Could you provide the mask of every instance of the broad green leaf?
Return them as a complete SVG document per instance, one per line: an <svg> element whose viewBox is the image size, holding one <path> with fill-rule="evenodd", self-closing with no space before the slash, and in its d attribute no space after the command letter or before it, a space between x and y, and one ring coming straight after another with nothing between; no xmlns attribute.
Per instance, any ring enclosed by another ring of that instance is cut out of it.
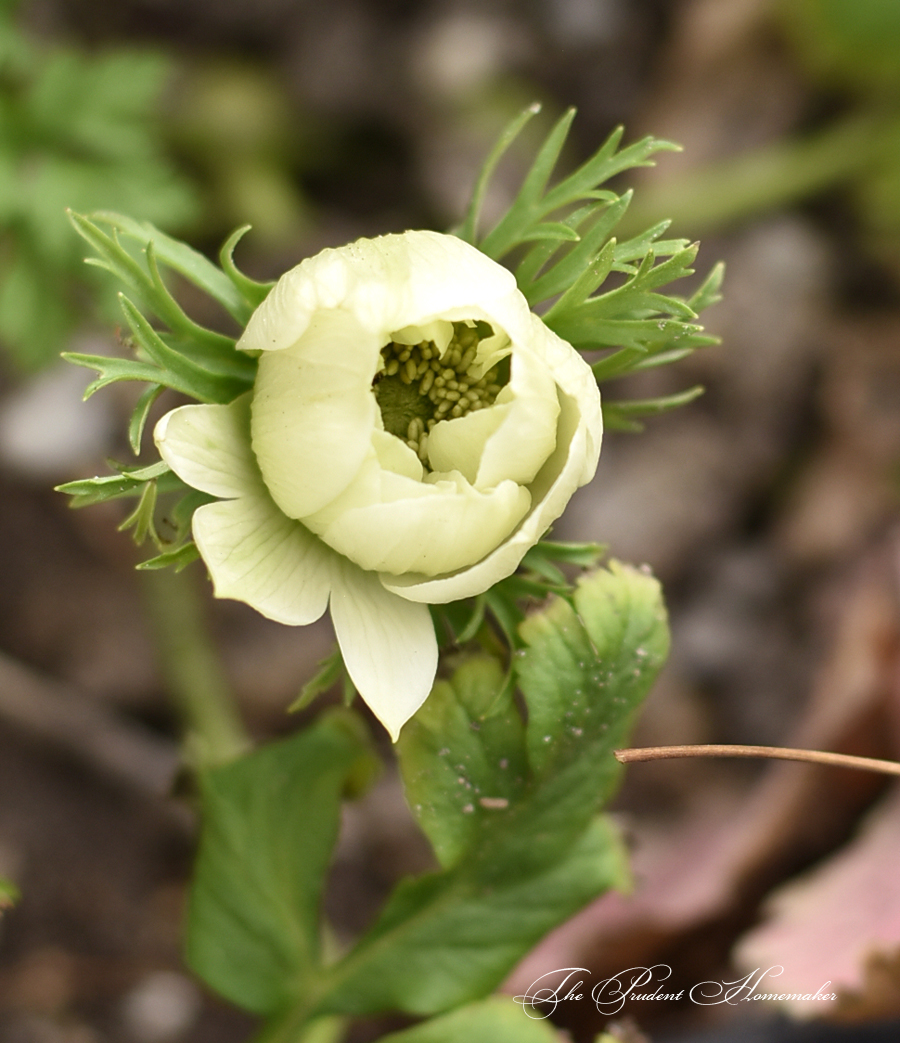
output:
<svg viewBox="0 0 900 1043"><path fill-rule="evenodd" d="M502 828L497 843L475 853L447 872L401 882L376 923L357 948L331 970L323 986L327 992L318 1010L323 1013L365 1014L394 1009L416 1014L436 1013L480 998L495 988L546 932L569 917L602 891L627 884L627 854L611 824L599 818L540 872L520 873L503 858Z"/></svg>
<svg viewBox="0 0 900 1043"><path fill-rule="evenodd" d="M302 1001L321 971L320 907L324 878L338 830L341 796L350 778L371 756L356 719L342 711L328 715L306 731L201 775L203 826L194 882L191 890L187 930L187 958L192 968L212 988L246 1010L265 1016Z"/></svg>
<svg viewBox="0 0 900 1043"><path fill-rule="evenodd" d="M513 659L528 709L524 726L513 702L490 704L498 668L479 665L440 687L408 725L410 740L398 749L411 800L447 869L400 884L374 927L328 976L319 1013L366 1014L395 1007L410 1013L433 1013L475 999L497 984L542 935L608 888L624 884L626 858L612 828L596 815L621 773L612 751L624 743L636 710L664 660L669 642L659 585L648 574L614 564L579 581L572 602L558 597L520 626L526 649ZM497 786L501 756L529 777L508 787L500 803L476 811L476 797ZM528 763L522 761L522 727ZM496 718L496 733L485 729Z"/></svg>
<svg viewBox="0 0 900 1043"><path fill-rule="evenodd" d="M528 706L527 742L532 766L539 775L552 778L548 786L557 791L562 777L574 793L594 786L595 800L604 800L620 770L612 751L624 743L636 711L668 654L669 636L659 583L648 573L615 563L578 581L572 604L557 598L547 608L528 617L520 628L527 647L514 666Z"/></svg>
<svg viewBox="0 0 900 1043"><path fill-rule="evenodd" d="M522 794L527 777L523 724L511 697L497 701L504 687L503 671L497 659L481 656L467 660L448 681L438 681L425 704L402 730L397 747L408 803L429 839L442 866L451 867L471 848L481 828L490 827L495 818Z"/></svg>
<svg viewBox="0 0 900 1043"><path fill-rule="evenodd" d="M448 1014L432 1018L411 1028L381 1037L378 1043L487 1043L560 1043L560 1037L549 1022L528 1017L509 997L496 996L461 1008Z"/></svg>

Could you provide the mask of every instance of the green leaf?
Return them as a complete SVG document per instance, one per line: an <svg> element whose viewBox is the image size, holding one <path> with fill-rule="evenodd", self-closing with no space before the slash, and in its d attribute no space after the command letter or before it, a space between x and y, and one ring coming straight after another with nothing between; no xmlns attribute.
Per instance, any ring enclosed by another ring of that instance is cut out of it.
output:
<svg viewBox="0 0 900 1043"><path fill-rule="evenodd" d="M721 287L725 272L725 262L718 262L711 270L707 277L688 302L691 308L698 314L708 307L713 305L722 299Z"/></svg>
<svg viewBox="0 0 900 1043"><path fill-rule="evenodd" d="M549 1022L528 1017L510 998L497 996L463 1007L448 1014L436 1017L406 1030L380 1037L379 1043L481 1043L486 1040L492 1043L560 1043L560 1037Z"/></svg>
<svg viewBox="0 0 900 1043"><path fill-rule="evenodd" d="M615 260L615 240L610 239L611 233L629 205L632 195L630 191L610 204L590 208L594 221L589 230L581 232L581 241L540 277L529 283L522 279L519 285L532 307L563 292L577 280L584 269L593 263L612 242L613 256L611 260ZM527 274L527 270L522 272L523 277ZM516 274L520 278L520 268Z"/></svg>
<svg viewBox="0 0 900 1043"><path fill-rule="evenodd" d="M136 456L140 454L143 433L151 408L164 389L163 385L155 385L151 384L140 396L130 419L128 429L129 443Z"/></svg>
<svg viewBox="0 0 900 1043"><path fill-rule="evenodd" d="M173 549L166 551L142 562L135 567L139 570L155 570L172 567L176 573L181 571L189 564L200 557L198 549L191 540Z"/></svg>
<svg viewBox="0 0 900 1043"><path fill-rule="evenodd" d="M533 206L544 193L564 145L576 113L575 108L569 108L551 130L523 182L518 199Z"/></svg>
<svg viewBox="0 0 900 1043"><path fill-rule="evenodd" d="M704 387L697 385L682 392L650 399L640 400L604 401L602 407L605 427L610 430L639 431L643 428L636 418L661 414L690 403L704 393Z"/></svg>
<svg viewBox="0 0 900 1043"><path fill-rule="evenodd" d="M593 298L583 305L563 316L555 317L547 323L558 335L583 350L593 350L605 347L629 347L644 351L653 346L677 346L682 339L702 334L702 326L669 318L635 319L612 319L603 317L590 307L598 299Z"/></svg>
<svg viewBox="0 0 900 1043"><path fill-rule="evenodd" d="M551 779L549 786L556 791L564 784L582 800L589 787L598 801L607 797L621 769L611 752L624 743L636 711L668 654L669 638L659 584L649 573L612 562L608 569L599 570L578 581L572 604L557 598L546 609L530 616L520 627L527 647L514 664L528 708L527 740L531 763L538 773Z"/></svg>
<svg viewBox="0 0 900 1043"><path fill-rule="evenodd" d="M56 487L55 490L74 497L71 506L77 508L88 506L108 500L129 496L140 495L147 482L162 478L167 479L165 489L186 487L169 469L165 462L159 461L145 468L127 470L123 467L117 474L73 481Z"/></svg>
<svg viewBox="0 0 900 1043"><path fill-rule="evenodd" d="M547 136L514 201L492 230L479 243L475 235L475 219L489 179L500 157L513 139L535 112L533 108L526 111L512 124L491 155L479 179L468 215L459 234L495 260L500 260L522 243L544 238L576 240L570 214L550 223L544 220L551 214L566 207L574 207L586 201L616 201L615 194L598 187L611 177L632 167L652 164L649 158L655 151L677 149L672 143L648 137L622 150L618 150L623 132L622 127L613 132L597 152L571 174L546 191L576 112L572 108L560 118Z"/></svg>
<svg viewBox="0 0 900 1043"><path fill-rule="evenodd" d="M541 222L522 232L520 242L538 241L547 240L566 242L577 242L581 239L577 232L568 225L562 222Z"/></svg>
<svg viewBox="0 0 900 1043"><path fill-rule="evenodd" d="M617 149L625 130L620 126L609 137L594 155L548 193L543 201L543 205L549 211L587 197L591 190L623 171L637 167L654 165L650 157L658 151L681 151L681 147L673 142L648 136L623 149Z"/></svg>
<svg viewBox="0 0 900 1043"><path fill-rule="evenodd" d="M318 1011L359 1015L395 1009L414 1014L433 1014L480 998L501 983L512 968L550 928L567 919L599 893L627 882L627 854L612 825L599 818L582 833L577 841L540 870L524 873L504 857L502 843L473 855L448 872L401 882L375 925L356 949L332 969L326 984L327 992Z"/></svg>
<svg viewBox="0 0 900 1043"><path fill-rule="evenodd" d="M91 382L86 389L84 397L86 399L105 386L120 381L140 381L150 383L162 383L163 371L153 364L134 360L69 352L64 352L60 357L74 364L95 370L99 374L98 378Z"/></svg>
<svg viewBox="0 0 900 1043"><path fill-rule="evenodd" d="M152 239L147 242L140 261L125 250L119 241L116 228L112 236L103 231L95 220L70 211L69 217L76 230L98 252L99 258L89 258L87 263L105 269L114 275L139 296L145 307L191 343L205 344L210 349L232 354L234 347L234 339L201 326L189 318L167 288L159 270L155 245ZM223 273L219 273L223 279L231 285Z"/></svg>
<svg viewBox="0 0 900 1043"><path fill-rule="evenodd" d="M466 242L476 246L477 224L484 198L491 178L500 160L527 123L540 112L541 105L534 103L519 114L505 129L489 154L477 179L470 204L463 222L456 234Z"/></svg>
<svg viewBox="0 0 900 1043"><path fill-rule="evenodd" d="M154 518L157 500L157 483L151 480L145 483L140 495L137 507L118 527L118 531L125 531L133 527L133 539L136 545L142 545L149 535L159 545L159 539L154 524Z"/></svg>
<svg viewBox="0 0 900 1043"><path fill-rule="evenodd" d="M249 309L247 315L242 324L246 325L250 315L268 295L275 283L271 282L262 283L251 279L238 270L233 259L233 252L238 243L252 226L246 225L239 228L227 239L220 252L220 263L223 270L240 294Z"/></svg>
<svg viewBox="0 0 900 1043"><path fill-rule="evenodd" d="M339 646L335 646L333 652L318 663L318 668L314 676L304 684L299 695L289 706L287 712L293 713L305 708L319 695L329 690L341 678L345 671L343 658Z"/></svg>
<svg viewBox="0 0 900 1043"><path fill-rule="evenodd" d="M329 972L318 1013L368 1014L394 1007L415 1014L433 1013L476 999L495 986L542 935L608 888L625 884L627 857L610 825L596 816L622 771L612 752L624 743L635 712L666 656L668 636L658 583L649 575L614 564L579 581L572 600L555 599L520 625L525 651L513 659L527 705L527 724L516 718L514 701L492 702L499 669L480 662L460 670L406 726L397 749L413 805L447 869L400 884L377 922L353 951ZM516 773L500 792L506 802L479 806L480 798L492 796L512 767Z"/></svg>
<svg viewBox="0 0 900 1043"><path fill-rule="evenodd" d="M138 243L144 249L151 248L157 259L180 274L219 303L241 326L245 325L252 310L245 297L226 274L206 258L183 242L173 239L148 222L138 222L125 215L100 210L91 216L94 221L101 222L126 235ZM245 229L236 234L238 239Z"/></svg>
<svg viewBox="0 0 900 1043"><path fill-rule="evenodd" d="M491 824L496 815L521 796L528 776L522 720L509 694L498 703L504 687L504 671L496 659L486 656L470 657L448 681L438 681L425 704L402 731L397 747L408 803L434 849L440 864L446 868L454 865L473 844L480 829Z"/></svg>
<svg viewBox="0 0 900 1043"><path fill-rule="evenodd" d="M137 342L159 368L158 382L205 403L229 403L252 386L252 381L216 372L191 360L187 355L173 349L165 342L128 298L120 293L120 302L127 322Z"/></svg>
<svg viewBox="0 0 900 1043"><path fill-rule="evenodd" d="M320 943L320 903L325 874L338 830L341 796L352 774L371 758L358 721L344 711L333 712L305 731L201 776L203 826L196 871L190 897L187 931L187 955L190 966L210 987L246 1010L265 1016L302 1001L322 969Z"/></svg>
<svg viewBox="0 0 900 1043"><path fill-rule="evenodd" d="M606 550L604 545L593 542L562 542L543 539L526 553L523 563L526 567L537 568L536 562L539 557L541 560L561 562L586 568L594 568Z"/></svg>

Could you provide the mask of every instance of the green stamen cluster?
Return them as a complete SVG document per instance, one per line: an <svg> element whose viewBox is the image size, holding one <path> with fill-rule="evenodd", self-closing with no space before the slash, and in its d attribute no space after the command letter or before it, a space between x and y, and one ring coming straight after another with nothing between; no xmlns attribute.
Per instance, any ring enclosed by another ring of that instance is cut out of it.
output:
<svg viewBox="0 0 900 1043"><path fill-rule="evenodd" d="M442 357L432 340L410 345L391 342L381 351L386 366L375 378L373 386L386 430L400 438L416 452L420 460L427 466L427 435L440 420L457 418L491 405L509 378L498 373L501 363L477 378L472 372L480 340L494 335L487 323L455 322L453 337Z"/></svg>

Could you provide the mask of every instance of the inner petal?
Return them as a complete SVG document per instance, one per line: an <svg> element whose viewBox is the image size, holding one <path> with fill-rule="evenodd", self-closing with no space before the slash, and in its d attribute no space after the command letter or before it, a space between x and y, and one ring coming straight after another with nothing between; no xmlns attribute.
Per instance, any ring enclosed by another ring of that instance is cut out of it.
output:
<svg viewBox="0 0 900 1043"><path fill-rule="evenodd" d="M453 322L438 319L418 327L410 326L392 334L390 342L381 350L382 365L372 381L372 389L386 431L408 444L427 468L432 467L427 444L429 435L442 421L461 418L490 407L509 379L509 338L486 322L472 319ZM474 473L478 461L472 460L463 469L465 473Z"/></svg>

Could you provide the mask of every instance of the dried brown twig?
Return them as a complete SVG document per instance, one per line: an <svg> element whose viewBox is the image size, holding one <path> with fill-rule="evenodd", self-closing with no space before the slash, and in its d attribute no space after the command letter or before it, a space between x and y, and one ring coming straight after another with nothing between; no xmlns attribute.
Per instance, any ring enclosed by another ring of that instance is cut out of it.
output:
<svg viewBox="0 0 900 1043"><path fill-rule="evenodd" d="M900 762L814 750L761 746L712 744L708 745L683 745L621 749L613 752L619 763L626 763L668 759L702 757L732 757L778 759L873 771L888 774L900 775Z"/></svg>

